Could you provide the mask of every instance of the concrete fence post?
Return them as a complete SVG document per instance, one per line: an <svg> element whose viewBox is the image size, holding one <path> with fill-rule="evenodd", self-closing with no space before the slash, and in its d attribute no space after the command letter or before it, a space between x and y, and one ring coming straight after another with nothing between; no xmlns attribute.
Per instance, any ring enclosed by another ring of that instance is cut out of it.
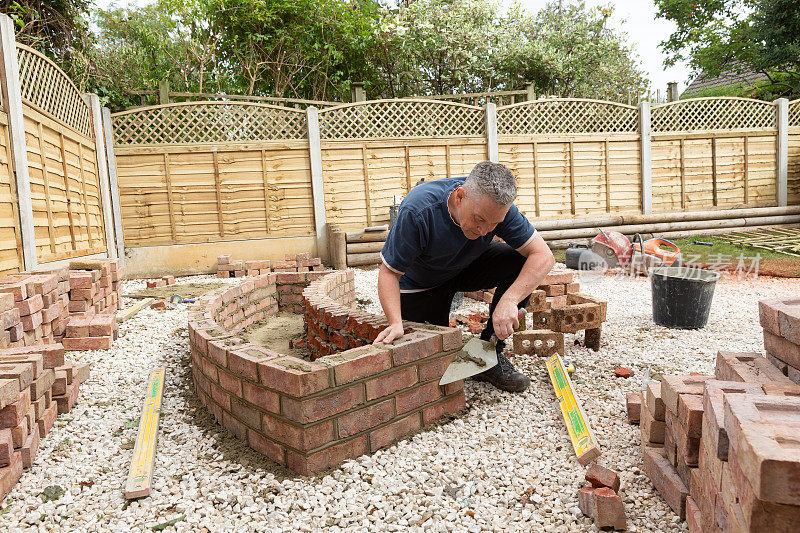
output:
<svg viewBox="0 0 800 533"><path fill-rule="evenodd" d="M24 270L35 270L38 264L35 241L34 221L31 194L21 95L21 89L16 47L14 26L12 20L4 14L0 14L0 51L2 55L0 69L0 84L2 88L3 103L8 116L8 127L12 158L11 164L14 172L23 258Z"/></svg>
<svg viewBox="0 0 800 533"><path fill-rule="evenodd" d="M324 194L320 136L319 113L318 108L311 106L306 109L308 133L312 188L313 206L318 257L328 258L328 250L326 220L326 212Z"/></svg>
<svg viewBox="0 0 800 533"><path fill-rule="evenodd" d="M487 144L487 154L489 161L497 163L499 160L499 152L497 132L497 109L495 104L489 101L485 106L485 124Z"/></svg>
<svg viewBox="0 0 800 533"><path fill-rule="evenodd" d="M169 80L162 80L158 82L158 96L159 102L157 102L161 105L171 103L170 96L170 85Z"/></svg>
<svg viewBox="0 0 800 533"><path fill-rule="evenodd" d="M533 101L536 99L535 90L535 85L533 82L529 82L531 83L528 83L526 88L527 92L527 101Z"/></svg>
<svg viewBox="0 0 800 533"><path fill-rule="evenodd" d="M777 120L777 138L776 169L777 173L776 180L776 198L778 206L788 206L788 128L789 124L788 105L788 99L784 98L780 98L775 101Z"/></svg>
<svg viewBox="0 0 800 533"><path fill-rule="evenodd" d="M115 241L114 224L111 205L111 197L104 134L103 129L101 108L99 98L95 93L85 93L84 97L88 100L90 106L95 144L97 173L103 216L103 224L108 258L117 258L117 251Z"/></svg>
<svg viewBox="0 0 800 533"><path fill-rule="evenodd" d="M114 142L110 108L102 107L102 120L108 167L111 206L113 218L117 255L120 265L124 267L125 260L124 249L124 242L121 215L121 207L117 175L117 170L114 149Z"/></svg>
<svg viewBox="0 0 800 533"><path fill-rule="evenodd" d="M641 101L639 105L640 132L641 138L641 172L642 214L652 214L652 169L651 146L651 120L650 105L649 101Z"/></svg>

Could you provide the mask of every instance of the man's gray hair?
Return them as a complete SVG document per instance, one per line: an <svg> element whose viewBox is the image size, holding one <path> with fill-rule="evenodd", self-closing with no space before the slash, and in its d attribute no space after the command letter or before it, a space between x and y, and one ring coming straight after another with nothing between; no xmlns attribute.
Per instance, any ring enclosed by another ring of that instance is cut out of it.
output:
<svg viewBox="0 0 800 533"><path fill-rule="evenodd" d="M517 193L516 181L511 171L502 164L485 161L475 166L464 183L464 187L469 190L488 196L496 203L503 206L510 205L516 199Z"/></svg>

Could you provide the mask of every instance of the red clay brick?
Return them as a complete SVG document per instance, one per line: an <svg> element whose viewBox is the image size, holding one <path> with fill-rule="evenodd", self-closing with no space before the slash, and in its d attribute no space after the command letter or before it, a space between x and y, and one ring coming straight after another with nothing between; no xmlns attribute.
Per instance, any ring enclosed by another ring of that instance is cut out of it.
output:
<svg viewBox="0 0 800 533"><path fill-rule="evenodd" d="M411 366L371 380L366 382L366 397L368 401L378 398L390 395L396 392L410 387L418 382L417 373L417 367Z"/></svg>
<svg viewBox="0 0 800 533"><path fill-rule="evenodd" d="M690 437L700 439L702 429L703 407L703 395L693 395L685 394L679 396L678 407L678 414L677 419L680 426L685 433Z"/></svg>
<svg viewBox="0 0 800 533"><path fill-rule="evenodd" d="M441 390L437 382L432 382L411 390L398 394L396 398L396 405L397 413L401 414L438 400L441 396Z"/></svg>
<svg viewBox="0 0 800 533"><path fill-rule="evenodd" d="M686 519L688 528L690 533L703 533L703 517L699 507L691 497L686 497Z"/></svg>
<svg viewBox="0 0 800 533"><path fill-rule="evenodd" d="M718 380L760 383L767 383L774 382L791 384L790 380L779 371L759 353L740 353L719 351L717 356L715 373Z"/></svg>
<svg viewBox="0 0 800 533"><path fill-rule="evenodd" d="M8 466L13 460L14 448L13 444L12 431L9 427L9 429L0 429L0 467Z"/></svg>
<svg viewBox="0 0 800 533"><path fill-rule="evenodd" d="M261 412L236 398L231 398L231 413L234 418L240 422L254 429L261 429Z"/></svg>
<svg viewBox="0 0 800 533"><path fill-rule="evenodd" d="M456 353L442 353L433 360L424 362L419 364L419 380L424 382L435 379L439 380L455 357Z"/></svg>
<svg viewBox="0 0 800 533"><path fill-rule="evenodd" d="M364 392L363 385L355 385L345 389L330 393L319 397L299 400L283 396L281 400L283 413L288 419L302 424L314 422L348 410L359 405L364 402Z"/></svg>
<svg viewBox="0 0 800 533"><path fill-rule="evenodd" d="M781 337L775 336L765 329L763 333L764 339L764 343L766 351L776 357L780 360L796 368L800 368L800 345L791 342Z"/></svg>
<svg viewBox="0 0 800 533"><path fill-rule="evenodd" d="M53 369L46 369L39 378L31 382L30 388L32 401L39 399L45 392L51 389L55 378L55 373Z"/></svg>
<svg viewBox="0 0 800 533"><path fill-rule="evenodd" d="M419 331L415 331L408 334L404 335L399 339L394 341L391 346L387 345L391 352L394 365L398 366L425 358L442 351L440 335Z"/></svg>
<svg viewBox="0 0 800 533"><path fill-rule="evenodd" d="M462 410L466 407L464 394L463 392L441 402L424 408L422 412L423 414L423 424L427 425L435 422L445 415L455 414Z"/></svg>
<svg viewBox="0 0 800 533"><path fill-rule="evenodd" d="M89 336L94 337L98 337L111 336L116 328L116 323L115 316L111 315L97 315L91 318L89 325Z"/></svg>
<svg viewBox="0 0 800 533"><path fill-rule="evenodd" d="M651 415L655 420L664 421L665 411L666 409L661 394L662 389L661 386L661 382L655 381L650 381L647 386L647 389L645 395L646 405Z"/></svg>
<svg viewBox="0 0 800 533"><path fill-rule="evenodd" d="M67 394L59 396L53 396L53 400L57 402L59 414L66 414L73 408L78 396L78 383L73 381L73 384L69 385L67 389Z"/></svg>
<svg viewBox="0 0 800 533"><path fill-rule="evenodd" d="M685 375L663 375L661 382L661 396L666 409L675 415L678 413L678 397L682 394L690 394L703 395L703 383L710 379L714 379L714 376L696 375L687 374Z"/></svg>
<svg viewBox="0 0 800 533"><path fill-rule="evenodd" d="M592 463L588 468L585 474L585 479L594 487L607 487L613 490L615 493L619 491L620 485L619 475L614 471L610 469L594 463Z"/></svg>
<svg viewBox="0 0 800 533"><path fill-rule="evenodd" d="M266 411L276 413L280 413L280 401L278 393L265 389L261 386L252 384L245 381L242 383L243 387L244 399L256 406Z"/></svg>
<svg viewBox="0 0 800 533"><path fill-rule="evenodd" d="M23 466L26 468L31 468L38 452L40 441L38 426L33 426L31 431L20 450Z"/></svg>
<svg viewBox="0 0 800 533"><path fill-rule="evenodd" d="M638 424L641 416L642 396L642 392L632 392L630 393L626 393L626 409L628 421L631 424Z"/></svg>
<svg viewBox="0 0 800 533"><path fill-rule="evenodd" d="M9 494L21 477L23 469L23 465L20 452L14 452L14 458L9 466L0 469L0 503Z"/></svg>
<svg viewBox="0 0 800 533"><path fill-rule="evenodd" d="M708 430L703 436L705 444L720 460L727 461L729 443L727 433L724 426L724 411L723 394L761 394L761 385L754 383L735 382L716 380L710 380L705 383L703 401L703 423Z"/></svg>
<svg viewBox="0 0 800 533"><path fill-rule="evenodd" d="M370 433L370 448L373 453L379 449L387 447L413 432L417 431L422 428L421 418L418 412L395 421Z"/></svg>
<svg viewBox="0 0 800 533"><path fill-rule="evenodd" d="M20 316L26 316L41 311L44 306L42 297L39 293L33 296L30 296L26 299L14 303L14 306L19 310Z"/></svg>
<svg viewBox="0 0 800 533"><path fill-rule="evenodd" d="M302 428L280 420L264 413L263 418L263 430L266 435L296 450L305 452L315 449L335 440L333 421L327 420L313 426Z"/></svg>
<svg viewBox="0 0 800 533"><path fill-rule="evenodd" d="M335 382L337 386L355 381L391 369L391 360L389 351L375 346L368 346L354 349L326 357L325 361L334 365Z"/></svg>
<svg viewBox="0 0 800 533"><path fill-rule="evenodd" d="M279 464L284 465L286 464L285 451L283 447L262 435L261 434L250 429L248 432L248 443L251 448Z"/></svg>
<svg viewBox="0 0 800 533"><path fill-rule="evenodd" d="M642 435L642 441L645 445L650 444L663 444L665 436L665 422L657 420L652 416L648 407L647 404L642 404L641 411L640 423Z"/></svg>
<svg viewBox="0 0 800 533"><path fill-rule="evenodd" d="M644 453L644 471L649 477L654 486L674 512L683 520L685 517L685 500L688 493L688 489L678 475L677 472L664 455L662 450L651 448L645 448Z"/></svg>
<svg viewBox="0 0 800 533"><path fill-rule="evenodd" d="M229 412L222 411L222 425L237 437L236 438L243 442L248 442L248 438L247 434L248 430L247 426L233 417Z"/></svg>
<svg viewBox="0 0 800 533"><path fill-rule="evenodd" d="M338 432L339 438L345 438L367 430L389 421L395 416L394 403L393 398L379 403L341 416L338 420Z"/></svg>
<svg viewBox="0 0 800 533"><path fill-rule="evenodd" d="M326 470L341 463L346 459L355 458L368 452L368 447L367 438L365 435L356 437L307 456L304 456L292 450L287 450L287 466L293 471L303 475L308 475Z"/></svg>
<svg viewBox="0 0 800 533"><path fill-rule="evenodd" d="M292 357L286 357L281 359L267 361L258 363L259 375L260 382L268 388L299 398L307 396L323 390L329 386L329 369L322 365Z"/></svg>
<svg viewBox="0 0 800 533"><path fill-rule="evenodd" d="M50 431L54 424L58 414L58 407L56 402L51 401L49 405L45 410L42 417L37 421L40 438L44 438Z"/></svg>
<svg viewBox="0 0 800 533"><path fill-rule="evenodd" d="M234 395L240 398L243 396L241 380L231 373L221 369L219 371L219 383L222 388Z"/></svg>
<svg viewBox="0 0 800 533"><path fill-rule="evenodd" d="M730 442L729 454L736 454L739 467L750 482L758 499L788 505L800 505L800 456L797 445L800 440L800 398L795 397L737 394L724 396L725 412L725 426Z"/></svg>
<svg viewBox="0 0 800 533"><path fill-rule="evenodd" d="M106 350L111 348L112 342L112 337L108 336L109 337L93 337L71 338L67 338L63 339L62 343L65 349L73 351L90 350Z"/></svg>
<svg viewBox="0 0 800 533"><path fill-rule="evenodd" d="M800 520L800 506L775 503L758 499L750 482L738 466L737 456L732 455L729 463L731 476L736 493L736 500L741 511L743 520L749 531L775 532L780 531L795 531Z"/></svg>

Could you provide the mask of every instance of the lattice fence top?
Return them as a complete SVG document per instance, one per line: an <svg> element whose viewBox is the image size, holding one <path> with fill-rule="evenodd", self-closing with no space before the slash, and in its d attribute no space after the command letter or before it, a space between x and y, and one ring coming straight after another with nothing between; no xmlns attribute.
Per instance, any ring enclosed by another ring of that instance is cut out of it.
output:
<svg viewBox="0 0 800 533"><path fill-rule="evenodd" d="M357 139L380 138L437 137L466 137L485 136L484 110L480 107L445 101L426 100L392 99L342 105L325 109L319 111L321 139Z"/></svg>
<svg viewBox="0 0 800 533"><path fill-rule="evenodd" d="M497 122L498 134L507 135L538 134L605 133L638 133L638 112L637 107L613 102L585 99L558 99L554 98L521 103L497 108Z"/></svg>
<svg viewBox="0 0 800 533"><path fill-rule="evenodd" d="M52 61L40 53L26 46L17 44L17 51L22 100L44 111L88 137L92 137L92 132L90 108L78 89L65 73Z"/></svg>
<svg viewBox="0 0 800 533"><path fill-rule="evenodd" d="M777 128L775 106L771 103L752 99L733 97L716 97L681 100L653 106L651 110L651 132L670 132L749 129L756 128Z"/></svg>
<svg viewBox="0 0 800 533"><path fill-rule="evenodd" d="M789 102L788 113L788 126L800 126L800 99Z"/></svg>
<svg viewBox="0 0 800 533"><path fill-rule="evenodd" d="M236 142L271 140L294 140L307 138L307 124L305 111L278 106L246 102L218 101L188 102L147 107L113 114L112 118L116 145L159 144L182 144Z"/></svg>

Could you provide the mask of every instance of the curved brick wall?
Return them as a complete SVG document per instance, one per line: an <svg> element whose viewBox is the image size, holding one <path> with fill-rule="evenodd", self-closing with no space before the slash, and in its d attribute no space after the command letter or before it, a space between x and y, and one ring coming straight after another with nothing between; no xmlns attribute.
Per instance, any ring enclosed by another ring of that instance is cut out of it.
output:
<svg viewBox="0 0 800 533"><path fill-rule="evenodd" d="M404 337L390 345L371 345L384 323L382 318L348 308L355 299L353 271L268 274L203 295L190 312L188 328L192 355L192 371L197 395L217 421L258 452L302 475L324 471L346 460L384 448L446 415L464 409L463 381L440 387L437 381L462 345L460 330L408 322ZM314 362L280 354L237 338L237 331L280 311L303 312Z"/></svg>

